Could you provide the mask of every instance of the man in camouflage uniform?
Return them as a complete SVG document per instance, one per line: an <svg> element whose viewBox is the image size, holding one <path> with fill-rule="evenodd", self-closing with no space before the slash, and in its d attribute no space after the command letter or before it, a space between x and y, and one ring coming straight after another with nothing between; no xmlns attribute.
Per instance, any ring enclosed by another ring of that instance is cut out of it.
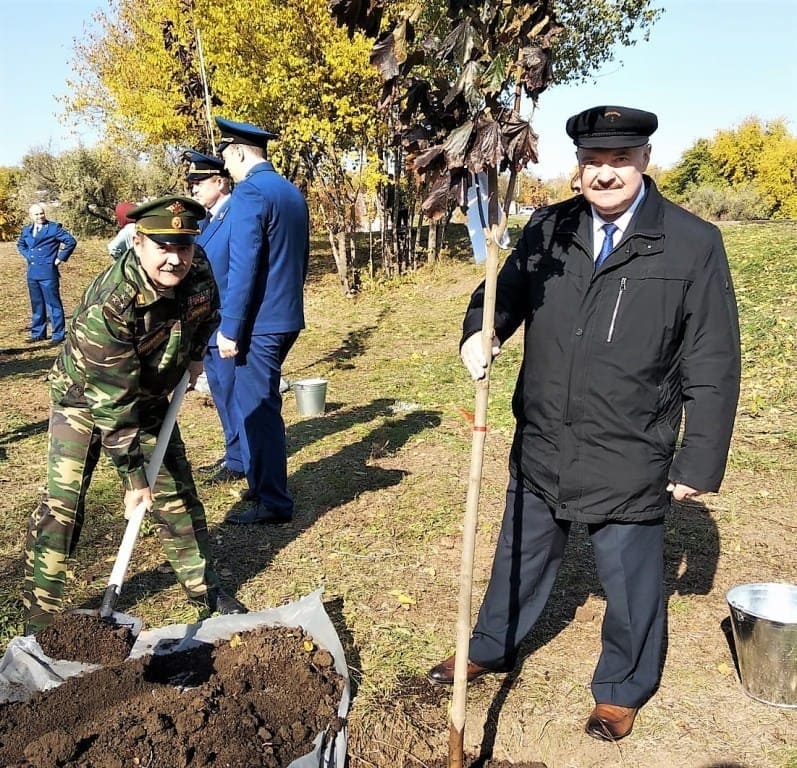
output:
<svg viewBox="0 0 797 768"><path fill-rule="evenodd" d="M219 320L217 289L204 252L193 243L204 208L189 198L170 196L146 203L128 214L138 224L133 248L90 283L69 324L66 342L50 373L51 409L47 488L41 504L29 521L23 601L27 612L26 632L34 632L50 623L61 607L69 558L76 547L84 518L85 495L102 446L110 456L123 482L126 514L146 501L166 555L190 598L219 613L243 613L247 609L221 589L210 565L210 550L204 509L198 497L180 433L175 424L160 471L151 490L144 473L168 407L168 396L188 368L192 384L199 375L208 340Z"/></svg>

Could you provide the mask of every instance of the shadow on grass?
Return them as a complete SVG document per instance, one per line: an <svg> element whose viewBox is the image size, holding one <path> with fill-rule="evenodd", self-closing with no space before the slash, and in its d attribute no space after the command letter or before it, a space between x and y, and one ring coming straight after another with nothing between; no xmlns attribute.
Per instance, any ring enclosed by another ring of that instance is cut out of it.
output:
<svg viewBox="0 0 797 768"><path fill-rule="evenodd" d="M380 398L367 405L344 409L338 402L327 402L325 414L321 416L305 418L287 427L287 453L289 457L305 446L339 432L345 431L355 424L367 423L379 417L386 418L394 416L390 408L396 400L390 398ZM437 412L416 412L409 415L432 414L437 420L432 426L437 426L440 420ZM398 435L400 441L399 445L404 444L410 435ZM293 479L290 485L295 485ZM390 445L397 445L391 441ZM303 491L307 489L296 489Z"/></svg>
<svg viewBox="0 0 797 768"><path fill-rule="evenodd" d="M295 378L295 374L305 370L311 369L320 364L329 364L334 368L351 368L350 361L365 354L367 350L367 342L370 338L379 328L379 324L389 313L389 309L383 309L379 314L375 324L363 327L349 332L338 348L315 360L297 369L287 370L285 375L289 378Z"/></svg>
<svg viewBox="0 0 797 768"><path fill-rule="evenodd" d="M7 377L15 377L18 381L26 379L32 380L39 379L43 380L46 374L52 366L56 350L48 355L38 355L34 357L14 357L15 354L29 353L33 350L29 348L24 350L12 349L0 350L0 379Z"/></svg>
<svg viewBox="0 0 797 768"><path fill-rule="evenodd" d="M47 432L48 426L48 420L40 420L40 421L28 424L22 427L10 431L0 435L0 461L7 460L7 447L21 440Z"/></svg>
<svg viewBox="0 0 797 768"><path fill-rule="evenodd" d="M368 405L334 412L326 416L304 420L290 426L288 432L289 454L300 447L325 436L380 417L389 417L386 422L375 427L358 441L344 445L336 452L303 465L290 476L289 482L296 499L296 508L292 522L279 526L223 526L223 540L213 546L213 555L219 563L229 563L234 575L224 578L224 587L232 592L268 567L276 555L330 510L345 504L362 495L398 485L407 474L404 470L383 468L372 463L375 453L381 456L398 450L412 437L439 425L442 417L438 411L422 410L394 416L389 407L394 400L380 399ZM145 593L151 593L174 585L174 573L151 569L133 575L122 591L117 609L123 611ZM229 511L241 511L247 504L236 501Z"/></svg>
<svg viewBox="0 0 797 768"><path fill-rule="evenodd" d="M520 647L514 668L505 678L491 703L485 718L484 735L479 756L473 767L482 766L492 757L500 713L510 692L517 683L525 660L536 651L551 641L574 620L577 610L592 594L604 597L596 572L592 548L584 525L572 525L562 565L543 614ZM719 555L719 536L716 524L705 506L699 503L685 505L673 504L666 522L664 552L665 574L665 600L677 595L695 594L708 595L712 588ZM663 667L667 651L665 630L665 646L661 663ZM596 631L596 649L600 644L600 634Z"/></svg>

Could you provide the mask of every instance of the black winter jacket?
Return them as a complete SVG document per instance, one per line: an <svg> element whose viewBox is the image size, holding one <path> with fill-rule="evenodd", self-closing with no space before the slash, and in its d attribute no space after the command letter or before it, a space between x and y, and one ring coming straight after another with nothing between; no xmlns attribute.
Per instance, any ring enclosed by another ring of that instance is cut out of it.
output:
<svg viewBox="0 0 797 768"><path fill-rule="evenodd" d="M510 460L510 471L552 504L561 519L589 522L659 519L669 507L668 478L706 492L718 490L724 473L739 392L740 352L737 310L725 251L718 229L664 199L647 176L647 193L621 241L596 273L593 266L591 209L582 196L536 211L498 276L495 329L502 343L524 323L524 355L512 403L517 425ZM474 293L464 321L463 340L482 328L483 284ZM683 439L675 450L683 411L686 415Z"/></svg>

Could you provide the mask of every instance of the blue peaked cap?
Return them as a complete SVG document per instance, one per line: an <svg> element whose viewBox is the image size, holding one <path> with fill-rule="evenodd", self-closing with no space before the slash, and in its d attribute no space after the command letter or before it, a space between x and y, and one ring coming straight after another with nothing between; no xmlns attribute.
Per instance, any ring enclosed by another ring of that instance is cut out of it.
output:
<svg viewBox="0 0 797 768"><path fill-rule="evenodd" d="M258 127L248 123L237 122L216 116L215 121L221 133L221 138L218 148L220 154L228 145L236 143L259 147L265 149L267 141L279 138L279 134Z"/></svg>
<svg viewBox="0 0 797 768"><path fill-rule="evenodd" d="M227 177L228 173L224 167L224 163L221 159L205 155L192 149L187 149L182 154L182 159L189 163L186 178L189 181L200 181L215 176Z"/></svg>

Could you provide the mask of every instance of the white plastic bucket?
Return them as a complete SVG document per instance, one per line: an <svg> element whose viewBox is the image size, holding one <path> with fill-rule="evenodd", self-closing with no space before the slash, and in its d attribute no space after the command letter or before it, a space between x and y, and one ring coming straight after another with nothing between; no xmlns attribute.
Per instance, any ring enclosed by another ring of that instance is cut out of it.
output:
<svg viewBox="0 0 797 768"><path fill-rule="evenodd" d="M797 586L783 583L752 583L733 587L727 595L742 687L749 696L764 703L782 707L797 708Z"/></svg>
<svg viewBox="0 0 797 768"><path fill-rule="evenodd" d="M325 379L316 378L293 381L290 386L294 392L298 411L303 416L319 416L324 414L326 397L327 383Z"/></svg>

